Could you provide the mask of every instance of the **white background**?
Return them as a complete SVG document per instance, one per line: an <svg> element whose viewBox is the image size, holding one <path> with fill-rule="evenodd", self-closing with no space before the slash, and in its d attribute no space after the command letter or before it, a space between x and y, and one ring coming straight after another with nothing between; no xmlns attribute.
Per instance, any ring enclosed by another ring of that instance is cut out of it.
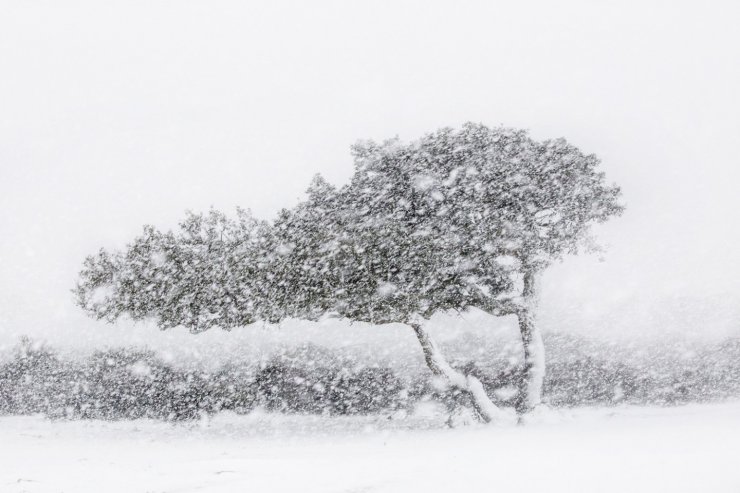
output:
<svg viewBox="0 0 740 493"><path fill-rule="evenodd" d="M415 137L442 126L457 126L466 121L529 128L536 138L565 137L601 157L609 179L622 185L628 212L597 231L609 248L603 256L572 259L551 269L544 280L541 314L544 328L631 337L641 334L724 335L740 331L740 254L738 248L738 138L740 134L740 40L737 2L513 2L273 2L203 1L55 2L0 0L0 346L14 344L21 334L74 344L95 344L131 333L126 323L112 327L87 319L73 304L70 292L84 256L102 247L122 247L147 222L166 229L177 224L186 209L247 207L260 217L271 218L279 208L295 205L315 172L340 185L352 173L349 145L359 138ZM153 339L164 336L150 328L136 328Z"/></svg>

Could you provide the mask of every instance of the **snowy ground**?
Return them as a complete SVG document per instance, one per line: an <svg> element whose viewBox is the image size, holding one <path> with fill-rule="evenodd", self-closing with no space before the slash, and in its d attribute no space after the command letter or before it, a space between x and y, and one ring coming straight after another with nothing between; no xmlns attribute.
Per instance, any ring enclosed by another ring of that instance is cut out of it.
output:
<svg viewBox="0 0 740 493"><path fill-rule="evenodd" d="M435 416L392 420L373 418L333 418L254 415L246 416L221 415L208 422L175 425L150 421L123 422L51 421L38 417L0 417L0 492L325 492L486 492L490 491L575 492L740 492L740 403L659 409L653 408L588 409L542 413L526 426L492 426L472 425L446 430Z"/></svg>

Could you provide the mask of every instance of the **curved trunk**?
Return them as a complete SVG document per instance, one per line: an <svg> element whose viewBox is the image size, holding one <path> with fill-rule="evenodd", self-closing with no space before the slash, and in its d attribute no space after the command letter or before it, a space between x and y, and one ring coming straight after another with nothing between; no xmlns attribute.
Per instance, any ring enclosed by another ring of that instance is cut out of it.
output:
<svg viewBox="0 0 740 493"><path fill-rule="evenodd" d="M541 396L545 373L545 352L542 337L535 320L535 316L537 297L537 273L533 269L524 273L524 284L522 295L525 305L521 311L517 314L524 352L524 363L523 376L520 382L519 393L517 404L517 412L521 414L528 412L541 403Z"/></svg>
<svg viewBox="0 0 740 493"><path fill-rule="evenodd" d="M504 418L504 412L493 403L488 396L480 380L471 375L466 375L452 367L446 360L433 340L420 323L410 323L422 348L426 364L434 375L444 379L448 385L469 394L479 418L487 423Z"/></svg>

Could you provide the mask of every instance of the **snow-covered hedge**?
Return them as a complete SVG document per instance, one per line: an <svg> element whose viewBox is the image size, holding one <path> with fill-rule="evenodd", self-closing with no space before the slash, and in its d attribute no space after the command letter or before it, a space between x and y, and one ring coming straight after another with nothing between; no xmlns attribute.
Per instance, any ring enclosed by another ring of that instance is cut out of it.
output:
<svg viewBox="0 0 740 493"><path fill-rule="evenodd" d="M224 410L245 414L258 407L273 412L343 415L412 412L419 403L431 400L443 402L451 411L468 398L465 394L441 387L424 372L410 372L406 369L370 366L343 357L317 345L307 345L272 355L266 359L241 364L225 363L215 371L169 364L152 352L135 348L98 351L85 358L62 357L48 347L24 339L0 365L0 414L44 414L51 417L107 419L151 418L173 420L190 419ZM642 346L638 353L628 347L611 345L608 349L580 337L550 334L545 340L550 356L544 390L545 400L552 406L567 406L629 404L671 404L708 401L740 396L740 337L689 349L678 343L658 347ZM460 361L456 363L478 377L499 405L513 405L516 387L521 376L521 365L495 360L487 368Z"/></svg>

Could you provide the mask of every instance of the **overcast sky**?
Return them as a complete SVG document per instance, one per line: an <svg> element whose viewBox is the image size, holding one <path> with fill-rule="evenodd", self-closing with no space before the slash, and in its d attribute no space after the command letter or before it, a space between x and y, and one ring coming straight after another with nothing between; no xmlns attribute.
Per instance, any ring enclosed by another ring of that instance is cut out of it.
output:
<svg viewBox="0 0 740 493"><path fill-rule="evenodd" d="M590 2L430 2L283 2L201 1L55 2L0 0L0 344L14 343L21 333L57 340L94 340L129 329L88 320L73 304L70 292L84 256L102 247L121 247L147 223L166 228L176 225L186 209L247 207L264 219L299 200L311 177L320 172L337 185L348 179L352 165L348 148L356 139L413 138L442 126L457 126L466 121L528 128L536 138L564 137L601 157L609 179L622 185L628 212L597 231L608 249L603 256L572 259L551 269L545 277L541 311L544 328L624 335L665 331L713 335L740 331L740 236L738 139L740 135L740 39L738 2Z"/></svg>

